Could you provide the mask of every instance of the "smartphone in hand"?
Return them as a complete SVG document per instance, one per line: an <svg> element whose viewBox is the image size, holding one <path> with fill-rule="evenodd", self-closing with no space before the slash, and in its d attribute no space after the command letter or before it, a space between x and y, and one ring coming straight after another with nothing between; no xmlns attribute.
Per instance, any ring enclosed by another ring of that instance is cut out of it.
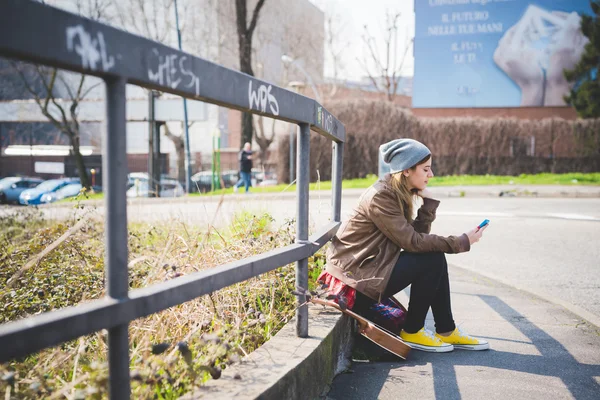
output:
<svg viewBox="0 0 600 400"><path fill-rule="evenodd" d="M477 230L479 230L484 227L488 225L490 221L488 220L490 219L485 219L483 222L478 225Z"/></svg>

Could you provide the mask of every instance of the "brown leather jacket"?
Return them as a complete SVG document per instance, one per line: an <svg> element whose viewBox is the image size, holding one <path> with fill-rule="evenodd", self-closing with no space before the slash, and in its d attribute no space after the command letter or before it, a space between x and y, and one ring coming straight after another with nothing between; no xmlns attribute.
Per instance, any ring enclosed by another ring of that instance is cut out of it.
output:
<svg viewBox="0 0 600 400"><path fill-rule="evenodd" d="M429 234L439 201L427 198L423 199L423 204L419 209L416 219L410 224L404 216L390 182L391 178L389 174L369 188L362 194L358 205L350 219L343 222L332 240L327 253L327 272L364 294L375 300L380 301L396 262L402 250L413 252L433 252L456 253L470 251L470 243L467 235L445 237Z"/></svg>

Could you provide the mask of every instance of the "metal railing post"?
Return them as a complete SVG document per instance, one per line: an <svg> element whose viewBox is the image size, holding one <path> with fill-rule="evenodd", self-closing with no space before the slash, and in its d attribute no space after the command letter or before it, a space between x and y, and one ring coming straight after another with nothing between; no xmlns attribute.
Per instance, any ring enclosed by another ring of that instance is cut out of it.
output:
<svg viewBox="0 0 600 400"><path fill-rule="evenodd" d="M127 261L128 257L127 209L126 198L126 173L127 169L126 146L126 96L125 92L126 82L123 78L106 79L106 127L103 140L103 162L105 197L105 234L106 252L105 259L107 295L116 299L127 299L129 285ZM129 360L128 324L124 323L108 330L109 391L110 399L128 399L130 395Z"/></svg>
<svg viewBox="0 0 600 400"><path fill-rule="evenodd" d="M309 182L309 178L310 168L309 164L310 156L310 125L302 122L297 137L297 194L298 202L297 206L296 235L296 242L301 243L308 241ZM296 330L297 336L303 338L308 337L308 309L306 304L296 309ZM296 262L296 285L308 290L308 258L304 258ZM306 297L302 295L297 298L298 306L306 302Z"/></svg>
<svg viewBox="0 0 600 400"><path fill-rule="evenodd" d="M332 146L332 196L332 218L334 222L341 222L341 203L343 166L343 149L344 143L340 142L334 142Z"/></svg>
<svg viewBox="0 0 600 400"><path fill-rule="evenodd" d="M295 165L296 159L295 155L296 137L296 131L299 127L295 124L291 124L292 127L290 131L289 138L289 156L290 160L289 165L289 183L292 184L295 180L296 176L295 169Z"/></svg>

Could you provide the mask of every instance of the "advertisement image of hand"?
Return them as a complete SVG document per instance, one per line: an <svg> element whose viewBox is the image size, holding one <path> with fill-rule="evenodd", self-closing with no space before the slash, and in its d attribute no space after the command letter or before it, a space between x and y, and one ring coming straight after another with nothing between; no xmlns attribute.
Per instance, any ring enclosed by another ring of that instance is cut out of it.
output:
<svg viewBox="0 0 600 400"><path fill-rule="evenodd" d="M525 29L519 25L527 22L522 20L509 29L500 40L497 48L493 56L494 62L520 87L522 95L521 102L521 106L542 106L544 99L544 73L538 61L538 52L530 46L523 35L517 34Z"/></svg>
<svg viewBox="0 0 600 400"><path fill-rule="evenodd" d="M519 21L508 30L500 40L494 55L494 61L521 89L521 106L565 106L563 96L569 93L570 86L564 77L564 70L573 68L580 59L588 40L581 32L581 18L577 12L568 13L557 11L549 12L537 6L530 5Z"/></svg>
<svg viewBox="0 0 600 400"><path fill-rule="evenodd" d="M570 13L558 12L556 11L551 14L564 20L564 25L555 35L547 71L546 78L546 84L544 100L544 105L549 106L561 106L565 105L563 98L570 90L570 86L564 76L564 70L573 68L581 58L584 51L585 46L589 41L581 31L581 17L575 12Z"/></svg>

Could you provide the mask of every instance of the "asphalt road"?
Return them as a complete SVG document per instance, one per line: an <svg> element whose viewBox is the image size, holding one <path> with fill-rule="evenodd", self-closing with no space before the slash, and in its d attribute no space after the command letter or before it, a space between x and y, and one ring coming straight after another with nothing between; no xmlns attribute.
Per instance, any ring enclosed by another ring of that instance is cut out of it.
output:
<svg viewBox="0 0 600 400"><path fill-rule="evenodd" d="M553 301L577 306L571 310L581 315L580 308L593 314L598 319L591 321L597 324L600 319L600 200L518 199L495 199L480 203L473 201L466 203L449 201L439 215L433 232L445 235L460 232L477 223L486 213L491 222L481 241L473 246L471 252L448 256L449 263L478 272L514 286L525 289ZM458 209L465 206L471 207L471 212ZM597 220L585 220L593 216Z"/></svg>
<svg viewBox="0 0 600 400"><path fill-rule="evenodd" d="M475 226L485 218L491 219L491 223L482 240L467 253L448 256L449 263L495 278L510 285L525 289L564 305L574 305L574 312L590 313L600 321L600 198L529 198L511 197L469 198L443 198L431 233L443 235L460 234ZM131 203L128 208L128 220L155 223L170 219L179 220L187 224L222 227L230 223L233 215L243 210L255 213L267 212L274 217L276 226L295 216L295 196L275 196L241 195L227 197L220 205L219 198L193 200L188 202L140 201ZM310 225L312 229L324 225L331 217L331 201L329 196L322 194L312 195L310 206ZM49 218L66 218L73 213L73 209L65 207L42 208ZM342 202L342 218L348 217L357 201L357 195L345 196ZM95 212L102 215L102 207L98 206ZM10 212L11 208L6 208L1 212Z"/></svg>

